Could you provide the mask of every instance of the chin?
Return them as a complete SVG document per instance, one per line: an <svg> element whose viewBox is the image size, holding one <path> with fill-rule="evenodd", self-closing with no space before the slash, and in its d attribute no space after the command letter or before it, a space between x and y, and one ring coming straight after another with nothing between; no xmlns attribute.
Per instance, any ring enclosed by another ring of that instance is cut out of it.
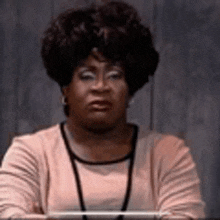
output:
<svg viewBox="0 0 220 220"><path fill-rule="evenodd" d="M88 120L84 125L85 128L90 131L94 133L101 134L107 133L108 132L114 129L117 126L113 123L101 122L90 122L89 124Z"/></svg>

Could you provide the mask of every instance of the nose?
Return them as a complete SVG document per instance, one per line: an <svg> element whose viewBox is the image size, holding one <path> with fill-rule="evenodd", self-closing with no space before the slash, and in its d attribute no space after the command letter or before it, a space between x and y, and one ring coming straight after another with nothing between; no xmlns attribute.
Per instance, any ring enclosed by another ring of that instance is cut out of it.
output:
<svg viewBox="0 0 220 220"><path fill-rule="evenodd" d="M92 87L92 88L94 91L103 92L109 91L110 87L109 86L108 81L109 80L105 79L104 75L99 75L101 76L98 76L94 82L93 86Z"/></svg>

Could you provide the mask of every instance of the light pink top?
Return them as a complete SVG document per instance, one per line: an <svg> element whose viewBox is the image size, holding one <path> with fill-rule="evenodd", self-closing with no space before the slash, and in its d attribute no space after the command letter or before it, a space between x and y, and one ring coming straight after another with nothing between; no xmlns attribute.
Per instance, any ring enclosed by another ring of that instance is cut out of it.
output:
<svg viewBox="0 0 220 220"><path fill-rule="evenodd" d="M59 124L36 133L15 138L12 144L8 150L3 161L0 171L0 218L23 216L44 218L44 215L33 215L39 213L41 208L45 215L52 211L71 211L75 210L80 211L79 201L75 178L73 170L67 150L62 137ZM189 148L185 146L183 141L173 136L167 135L163 135L153 132L145 131L140 126L136 146L132 179L132 188L127 210L132 211L168 211L174 216L188 216L193 218L204 217L204 204L201 198L199 186L199 181L196 170L195 164L192 159ZM99 210L106 211L111 210L120 211L125 194L128 175L128 169L129 159L120 162L106 165L89 165L76 160L76 163L81 181L86 210L91 211Z"/></svg>

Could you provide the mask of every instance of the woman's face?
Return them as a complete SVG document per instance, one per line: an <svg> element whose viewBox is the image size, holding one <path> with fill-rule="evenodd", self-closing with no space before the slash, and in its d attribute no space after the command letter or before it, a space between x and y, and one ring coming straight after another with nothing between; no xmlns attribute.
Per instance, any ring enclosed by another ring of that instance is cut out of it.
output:
<svg viewBox="0 0 220 220"><path fill-rule="evenodd" d="M83 126L88 129L97 130L105 130L112 129L120 123L126 123L126 109L129 99L128 86L125 79L125 75L123 67L119 65L110 63L105 60L101 61L93 55L88 55L90 56L75 69L71 83L63 90L64 94L67 98L67 102L69 106L69 117L75 125Z"/></svg>

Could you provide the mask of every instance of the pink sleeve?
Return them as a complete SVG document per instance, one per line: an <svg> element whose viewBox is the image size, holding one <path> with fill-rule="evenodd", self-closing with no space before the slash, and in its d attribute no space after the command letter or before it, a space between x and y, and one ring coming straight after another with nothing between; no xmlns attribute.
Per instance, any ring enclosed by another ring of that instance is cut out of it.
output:
<svg viewBox="0 0 220 220"><path fill-rule="evenodd" d="M27 214L31 219L31 214L38 214L40 205L40 194L38 164L37 153L27 146L25 144L20 138L15 138L12 145L8 150L4 158L0 172L0 218L20 217L24 218ZM44 216L42 215L37 215L39 218Z"/></svg>
<svg viewBox="0 0 220 220"><path fill-rule="evenodd" d="M200 189L200 182L197 173L195 164L189 151L189 148L185 146L183 141L173 136L165 136L158 143L155 149L158 160L158 164L156 165L158 170L158 209L161 211L169 212L172 214L168 217L179 218L185 217L196 218L204 218L204 203L201 198Z"/></svg>

